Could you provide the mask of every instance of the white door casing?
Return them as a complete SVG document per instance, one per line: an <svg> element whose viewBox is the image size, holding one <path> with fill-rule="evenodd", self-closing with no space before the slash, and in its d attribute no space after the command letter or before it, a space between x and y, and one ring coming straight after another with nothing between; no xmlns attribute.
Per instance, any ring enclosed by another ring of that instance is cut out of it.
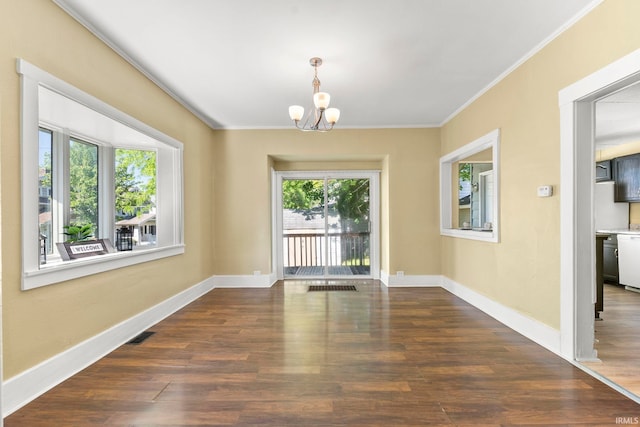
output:
<svg viewBox="0 0 640 427"><path fill-rule="evenodd" d="M640 81L640 48L575 83L559 91L560 121L561 168L560 186L562 191L561 204L561 271L560 275L561 299L561 333L560 354L570 360L584 361L597 360L597 354L594 348L595 259L595 223L594 218L595 146L594 141L595 101L634 83Z"/></svg>

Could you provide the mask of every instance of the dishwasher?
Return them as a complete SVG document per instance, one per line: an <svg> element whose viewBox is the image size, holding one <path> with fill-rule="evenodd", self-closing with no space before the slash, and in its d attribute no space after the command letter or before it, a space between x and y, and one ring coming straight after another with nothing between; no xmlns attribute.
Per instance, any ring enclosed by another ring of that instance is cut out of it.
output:
<svg viewBox="0 0 640 427"><path fill-rule="evenodd" d="M640 234L618 234L618 257L619 279L620 284L626 285L627 289L640 292Z"/></svg>

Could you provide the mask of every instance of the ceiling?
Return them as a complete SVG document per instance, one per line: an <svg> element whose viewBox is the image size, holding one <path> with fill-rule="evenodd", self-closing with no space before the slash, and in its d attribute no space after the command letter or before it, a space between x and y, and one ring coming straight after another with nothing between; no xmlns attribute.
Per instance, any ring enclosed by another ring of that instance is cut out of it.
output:
<svg viewBox="0 0 640 427"><path fill-rule="evenodd" d="M636 83L601 99L596 102L595 127L595 133L596 149L603 149L609 147L640 140L640 83Z"/></svg>
<svg viewBox="0 0 640 427"><path fill-rule="evenodd" d="M323 90L332 94L331 105L341 110L340 128L427 127L441 125L578 18L598 4L600 0L327 0L320 2L293 0L53 0L212 127L234 129L289 128L288 105L298 104L308 107L311 103L313 70L308 60L316 55L325 61L318 71Z"/></svg>

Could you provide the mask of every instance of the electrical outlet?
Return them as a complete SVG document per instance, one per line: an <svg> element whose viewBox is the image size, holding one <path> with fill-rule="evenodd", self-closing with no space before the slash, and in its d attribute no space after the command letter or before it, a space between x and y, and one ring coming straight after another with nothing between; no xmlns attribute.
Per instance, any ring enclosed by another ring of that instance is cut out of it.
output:
<svg viewBox="0 0 640 427"><path fill-rule="evenodd" d="M553 187L550 185L542 185L544 186L539 186L537 189L537 193L538 197L548 197L552 196L553 192Z"/></svg>
<svg viewBox="0 0 640 427"><path fill-rule="evenodd" d="M396 274L397 277L403 277L404 275L404 271L397 271Z"/></svg>
<svg viewBox="0 0 640 427"><path fill-rule="evenodd" d="M261 271L260 270L256 270L253 272L254 276L258 276L261 275Z"/></svg>

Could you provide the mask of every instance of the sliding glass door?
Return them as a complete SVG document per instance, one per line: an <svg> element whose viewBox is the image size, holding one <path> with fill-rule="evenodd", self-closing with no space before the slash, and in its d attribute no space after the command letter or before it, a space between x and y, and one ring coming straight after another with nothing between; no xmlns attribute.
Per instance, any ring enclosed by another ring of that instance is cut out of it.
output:
<svg viewBox="0 0 640 427"><path fill-rule="evenodd" d="M372 186L372 176L352 175L339 176L311 174L307 176L282 173L279 177L279 216L281 223L278 238L281 242L281 269L283 277L290 278L361 277L372 277L372 259L376 257L372 252L372 220L372 198L372 187L377 188L377 182Z"/></svg>
<svg viewBox="0 0 640 427"><path fill-rule="evenodd" d="M325 203L324 180L312 179L283 179L282 184L282 216L283 266L285 277L296 276L323 276L327 260L325 233L328 221L325 211Z"/></svg>
<svg viewBox="0 0 640 427"><path fill-rule="evenodd" d="M366 178L343 178L339 179L327 179L326 184L327 200L333 220L326 230L329 256L327 264L328 275L370 275L370 180Z"/></svg>

